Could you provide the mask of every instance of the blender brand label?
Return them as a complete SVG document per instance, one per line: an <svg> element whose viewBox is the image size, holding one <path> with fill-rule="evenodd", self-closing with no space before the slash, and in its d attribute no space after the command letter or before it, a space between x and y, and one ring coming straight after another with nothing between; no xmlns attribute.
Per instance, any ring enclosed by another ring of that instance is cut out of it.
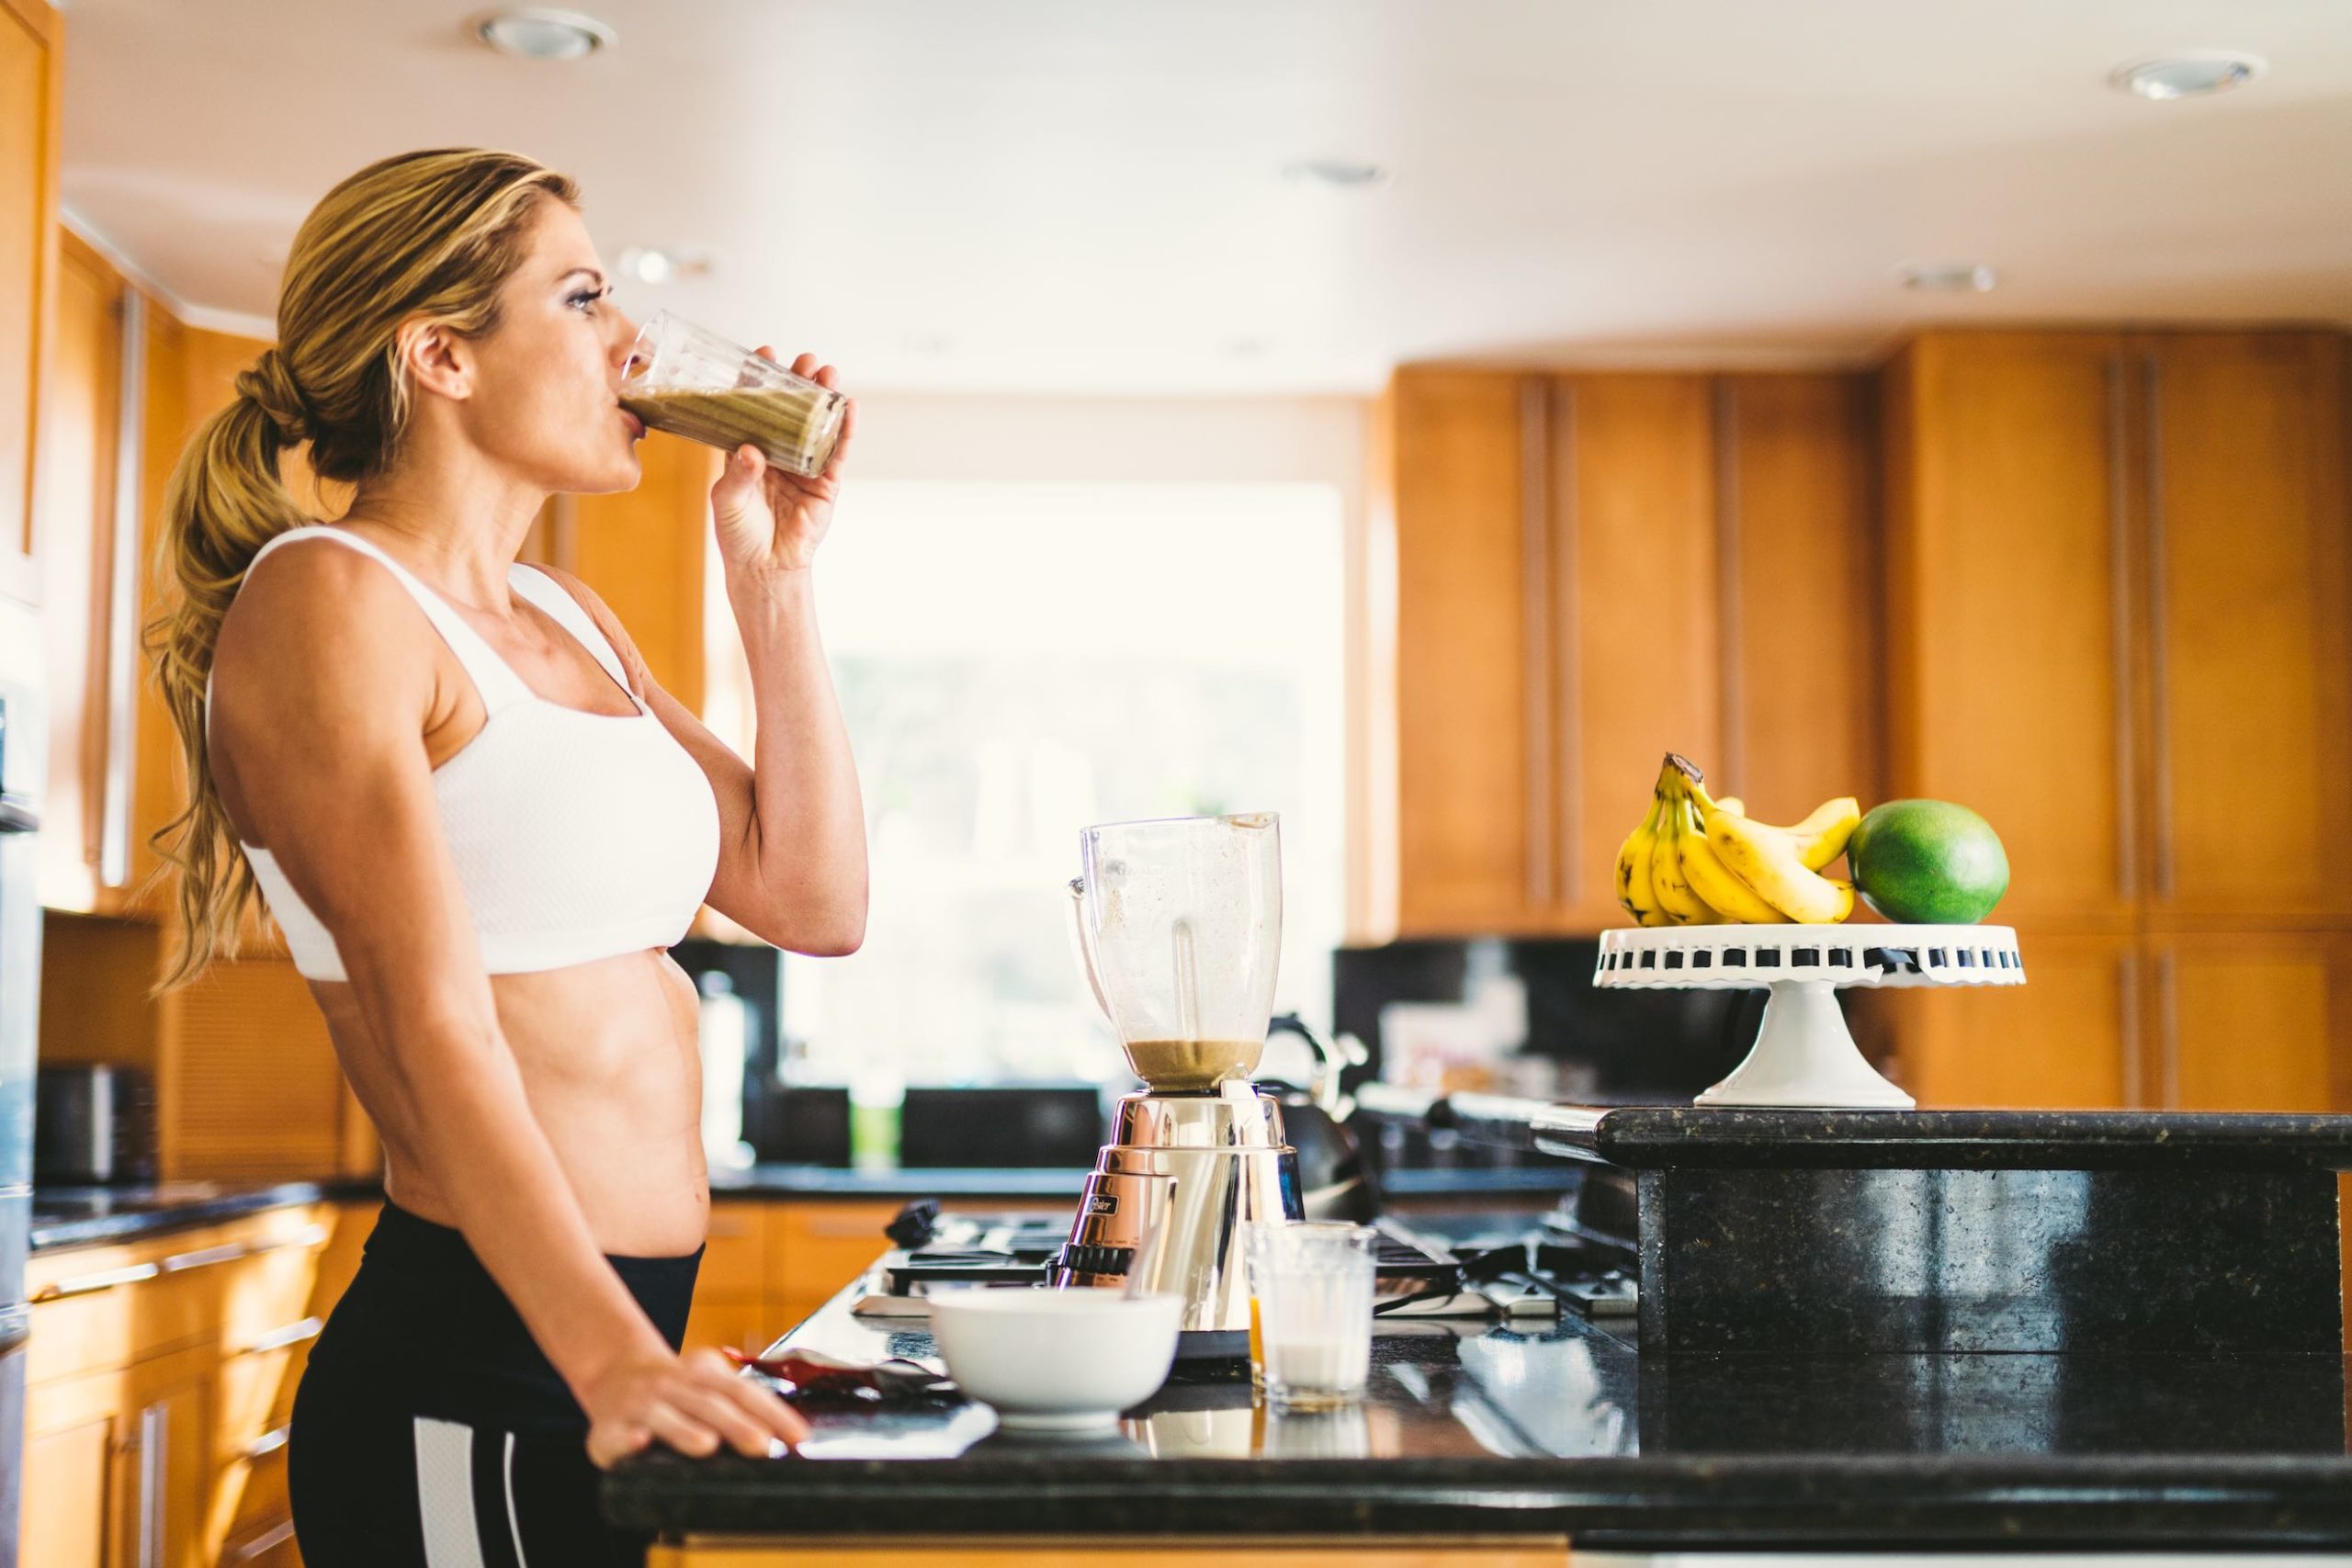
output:
<svg viewBox="0 0 2352 1568"><path fill-rule="evenodd" d="M1096 1215L1116 1215L1120 1203L1116 1195L1106 1193L1096 1193L1091 1197L1088 1208L1089 1213Z"/></svg>

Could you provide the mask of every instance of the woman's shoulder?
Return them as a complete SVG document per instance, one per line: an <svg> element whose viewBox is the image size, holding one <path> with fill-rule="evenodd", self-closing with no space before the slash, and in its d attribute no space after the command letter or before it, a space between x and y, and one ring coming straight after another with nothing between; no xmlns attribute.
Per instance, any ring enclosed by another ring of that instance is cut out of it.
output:
<svg viewBox="0 0 2352 1568"><path fill-rule="evenodd" d="M360 549L304 540L268 549L249 567L224 616L215 645L212 669L217 684L235 684L246 673L271 687L284 686L291 677L366 676L372 666L417 668L415 638L433 637L403 583L380 561Z"/></svg>

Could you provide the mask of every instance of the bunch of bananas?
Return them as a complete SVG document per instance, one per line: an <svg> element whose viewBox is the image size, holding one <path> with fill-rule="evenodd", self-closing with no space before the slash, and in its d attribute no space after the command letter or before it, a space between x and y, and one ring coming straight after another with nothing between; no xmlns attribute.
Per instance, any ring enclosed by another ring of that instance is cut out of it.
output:
<svg viewBox="0 0 2352 1568"><path fill-rule="evenodd" d="M1844 852L1860 816L1858 802L1849 795L1825 803L1799 824L1784 828L1751 821L1736 798L1711 799L1697 768L1680 755L1668 754L1648 814L1623 843L1615 867L1620 902L1644 926L1741 923L1838 923L1851 915L1855 897L1850 882L1819 874Z"/></svg>

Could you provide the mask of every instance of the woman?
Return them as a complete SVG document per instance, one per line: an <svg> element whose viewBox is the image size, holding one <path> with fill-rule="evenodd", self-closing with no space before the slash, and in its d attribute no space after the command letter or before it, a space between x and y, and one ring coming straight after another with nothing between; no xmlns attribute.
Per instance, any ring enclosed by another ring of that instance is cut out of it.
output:
<svg viewBox="0 0 2352 1568"><path fill-rule="evenodd" d="M636 327L615 308L568 179L514 153L458 149L385 159L338 185L305 220L287 266L276 347L237 380L238 399L197 434L172 480L162 554L177 597L150 632L191 779L191 805L168 829L187 942L165 985L184 983L232 942L256 891L266 897L385 1146L387 1201L355 1280L314 1348L296 1401L288 1461L297 1539L310 1568L357 1563L579 1564L640 1561L641 1545L600 1522L595 1471L656 1439L688 1454L765 1454L806 1430L782 1400L733 1376L716 1352L678 1355L707 1220L694 986L665 953L704 901L782 948L847 953L863 939L866 872L857 783L816 629L809 571L839 486L840 458L815 480L769 471L749 446L731 455L711 497L728 595L750 659L759 729L750 767L654 682L626 632L584 584L514 558L549 493L622 491L638 481L639 425L616 397ZM316 473L356 487L340 523L309 526L278 478L279 451L305 440Z"/></svg>

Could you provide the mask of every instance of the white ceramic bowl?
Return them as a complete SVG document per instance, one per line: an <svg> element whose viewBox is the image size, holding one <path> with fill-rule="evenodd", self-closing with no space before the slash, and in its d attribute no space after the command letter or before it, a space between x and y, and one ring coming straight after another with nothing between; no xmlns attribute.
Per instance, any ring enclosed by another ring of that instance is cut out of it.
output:
<svg viewBox="0 0 2352 1568"><path fill-rule="evenodd" d="M1172 1365L1184 1299L1169 1293L1129 1299L1116 1290L969 1289L937 1293L928 1298L932 1333L950 1374L966 1393L995 1408L1003 1426L1013 1428L1073 1430L1104 1426L1159 1390Z"/></svg>

